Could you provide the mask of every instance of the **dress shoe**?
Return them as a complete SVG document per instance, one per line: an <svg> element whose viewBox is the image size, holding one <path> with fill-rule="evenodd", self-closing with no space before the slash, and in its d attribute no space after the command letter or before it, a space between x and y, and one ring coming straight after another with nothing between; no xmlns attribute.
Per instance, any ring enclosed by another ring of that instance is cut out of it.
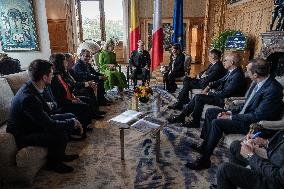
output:
<svg viewBox="0 0 284 189"><path fill-rule="evenodd" d="M111 105L105 102L101 102L100 104L99 102L99 106L109 106Z"/></svg>
<svg viewBox="0 0 284 189"><path fill-rule="evenodd" d="M188 122L187 122L182 125L183 127L192 128L199 128L200 126L200 124L194 121L190 121Z"/></svg>
<svg viewBox="0 0 284 189"><path fill-rule="evenodd" d="M86 129L87 132L89 132L93 131L93 127L90 125L88 125Z"/></svg>
<svg viewBox="0 0 284 189"><path fill-rule="evenodd" d="M82 141L83 139L81 136L75 135L76 136L70 135L69 138L70 141Z"/></svg>
<svg viewBox="0 0 284 189"><path fill-rule="evenodd" d="M104 111L98 111L97 114L100 115L104 115L108 112Z"/></svg>
<svg viewBox="0 0 284 189"><path fill-rule="evenodd" d="M64 155L61 160L61 161L66 162L70 162L74 160L79 158L79 155L77 154L74 154L70 155Z"/></svg>
<svg viewBox="0 0 284 189"><path fill-rule="evenodd" d="M217 189L219 187L215 184L211 184L213 185L210 185L210 189Z"/></svg>
<svg viewBox="0 0 284 189"><path fill-rule="evenodd" d="M183 108L183 105L179 103L176 103L170 106L168 106L169 109L180 110L184 109Z"/></svg>
<svg viewBox="0 0 284 189"><path fill-rule="evenodd" d="M202 154L203 152L202 145L201 145L197 143L191 143L190 145L190 149L191 148L196 151Z"/></svg>
<svg viewBox="0 0 284 189"><path fill-rule="evenodd" d="M114 103L112 101L107 99L106 97L104 100L105 103L110 103L108 104Z"/></svg>
<svg viewBox="0 0 284 189"><path fill-rule="evenodd" d="M171 123L184 123L185 121L184 117L179 115L177 116L173 116L168 119L168 122Z"/></svg>
<svg viewBox="0 0 284 189"><path fill-rule="evenodd" d="M58 173L68 173L73 172L74 168L65 164L61 162L56 162L58 163L55 163L47 165L48 170L51 170Z"/></svg>
<svg viewBox="0 0 284 189"><path fill-rule="evenodd" d="M94 119L99 120L104 118L104 116L102 115L95 114L93 117Z"/></svg>
<svg viewBox="0 0 284 189"><path fill-rule="evenodd" d="M210 158L201 157L199 158L194 162L189 161L184 165L188 168L194 170L199 170L206 169L210 168L211 164Z"/></svg>

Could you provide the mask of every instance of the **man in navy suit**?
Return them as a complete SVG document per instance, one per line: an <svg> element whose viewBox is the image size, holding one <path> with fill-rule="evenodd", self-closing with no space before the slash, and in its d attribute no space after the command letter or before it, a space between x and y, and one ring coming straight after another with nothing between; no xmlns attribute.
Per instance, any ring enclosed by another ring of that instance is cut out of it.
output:
<svg viewBox="0 0 284 189"><path fill-rule="evenodd" d="M229 97L236 96L243 96L245 89L245 77L241 67L240 68L241 58L238 53L231 53L226 57L224 62L224 66L229 72L222 78L216 81L211 83L203 90L202 94L197 94L188 104L183 110L180 115L175 117L171 117L169 120L170 123L183 123L183 126L194 128L199 127L201 115L205 104L208 104L223 107L224 105L224 99ZM193 120L185 124L184 124L186 116L190 114L191 113ZM209 92L209 89L216 89L216 92Z"/></svg>
<svg viewBox="0 0 284 189"><path fill-rule="evenodd" d="M269 65L264 59L257 59L248 63L247 70L248 76L257 84L250 90L244 106L241 106L238 110L226 111L219 109L208 109L205 118L205 123L202 129L201 136L204 140L201 145L195 144L191 144L191 147L203 155L194 162L188 162L185 166L196 170L209 168L211 163L210 157L218 143L224 134L244 134L248 133L250 124L263 120L278 120L282 111L282 92L283 88L276 80L269 75Z"/></svg>
<svg viewBox="0 0 284 189"><path fill-rule="evenodd" d="M210 63L208 66L208 68L198 74L197 78L195 78L185 77L183 81L183 87L177 98L178 100L176 103L171 106L168 107L171 109L182 109L184 104L187 104L189 100L189 92L193 89L203 89L207 86L208 86L209 82L212 82L222 78L226 73L226 70L220 60L222 55L222 52L216 49L213 49L209 51L208 58Z"/></svg>
<svg viewBox="0 0 284 189"><path fill-rule="evenodd" d="M78 158L78 154L70 155L66 155L65 152L66 145L68 141L68 136L72 131L72 130L77 128L82 132L82 127L79 121L75 119L73 114L60 114L52 115L52 111L43 97L43 92L46 85L50 84L53 76L52 65L49 61L37 59L33 61L29 66L28 70L31 80L24 84L12 100L10 112L6 131L14 136L19 149L28 146L39 146L48 148L47 163L48 168L59 173L65 173L72 172L73 168L62 163L62 161L68 162Z"/></svg>
<svg viewBox="0 0 284 189"><path fill-rule="evenodd" d="M108 105L109 101L104 97L105 93L104 82L107 78L102 74L94 70L96 69L92 68L91 64L89 63L91 58L91 52L86 49L82 49L80 53L80 58L76 63L73 68L78 80L76 81L83 82L94 81L97 83L98 89L98 99L99 105L103 106Z"/></svg>

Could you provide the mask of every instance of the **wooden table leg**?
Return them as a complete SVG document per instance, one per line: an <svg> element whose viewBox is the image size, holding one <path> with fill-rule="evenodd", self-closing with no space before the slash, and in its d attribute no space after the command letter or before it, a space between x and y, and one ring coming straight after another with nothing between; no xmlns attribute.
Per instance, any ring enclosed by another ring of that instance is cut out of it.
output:
<svg viewBox="0 0 284 189"><path fill-rule="evenodd" d="M124 129L120 129L120 137L121 151L121 160L124 160Z"/></svg>
<svg viewBox="0 0 284 189"><path fill-rule="evenodd" d="M160 159L160 130L156 132L156 161L159 162L160 161L159 157Z"/></svg>

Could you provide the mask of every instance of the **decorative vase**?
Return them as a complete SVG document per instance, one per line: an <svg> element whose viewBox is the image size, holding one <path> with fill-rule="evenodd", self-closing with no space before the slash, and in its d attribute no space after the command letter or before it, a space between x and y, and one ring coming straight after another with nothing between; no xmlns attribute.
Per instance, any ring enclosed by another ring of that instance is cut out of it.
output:
<svg viewBox="0 0 284 189"><path fill-rule="evenodd" d="M149 97L140 97L138 98L141 103L147 103L149 101Z"/></svg>

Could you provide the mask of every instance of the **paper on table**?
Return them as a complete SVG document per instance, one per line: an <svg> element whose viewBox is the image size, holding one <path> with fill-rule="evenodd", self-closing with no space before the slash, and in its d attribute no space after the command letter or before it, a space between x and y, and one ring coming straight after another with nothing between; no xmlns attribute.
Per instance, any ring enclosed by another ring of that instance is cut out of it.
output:
<svg viewBox="0 0 284 189"><path fill-rule="evenodd" d="M143 113L132 110L128 110L119 115L109 120L112 121L113 121L121 123L127 123L134 119L141 114Z"/></svg>
<svg viewBox="0 0 284 189"><path fill-rule="evenodd" d="M160 126L160 125L147 121L143 119L141 119L139 120L133 124L132 123L131 128L133 128L141 132L146 133L147 133L153 130L154 128L154 130L159 128Z"/></svg>

